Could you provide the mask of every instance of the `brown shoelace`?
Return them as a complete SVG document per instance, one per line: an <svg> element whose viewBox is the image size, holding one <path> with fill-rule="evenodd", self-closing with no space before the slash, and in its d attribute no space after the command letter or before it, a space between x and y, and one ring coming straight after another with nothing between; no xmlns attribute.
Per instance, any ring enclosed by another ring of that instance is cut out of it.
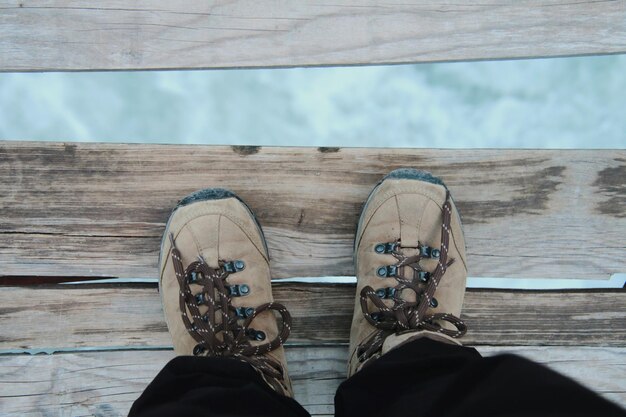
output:
<svg viewBox="0 0 626 417"><path fill-rule="evenodd" d="M358 347L357 354L363 365L370 360L379 356L385 339L392 334L412 330L426 330L440 333L456 338L463 336L467 330L465 323L459 318L453 315L445 313L426 314L429 307L437 307L437 302L434 295L439 284L448 267L453 263L454 259L448 260L448 251L450 235L450 226L451 212L450 193L447 191L445 203L442 208L443 218L441 236L441 246L439 250L438 264L432 273L425 272L419 263L425 256L435 250L424 245L418 244L418 255L406 256L398 250L401 246L400 240L392 243L390 250L385 252L393 255L399 261L390 267L395 267L393 276L399 285L376 291L370 286L364 287L360 294L360 304L365 317L368 322L378 329ZM410 301L400 298L401 292L406 290L413 291L416 295L416 301ZM435 321L445 321L452 324L457 330L445 329ZM383 302L383 298L393 298L393 306L389 307ZM379 310L370 312L368 300ZM403 272L408 268L412 273L412 277L407 277Z"/></svg>
<svg viewBox="0 0 626 417"><path fill-rule="evenodd" d="M172 246L171 254L176 276L180 286L179 306L182 313L182 319L187 330L198 343L192 353L197 356L211 356L232 357L249 363L264 376L268 383L280 392L285 390L276 380L284 381L284 371L279 363L265 354L282 346L289 336L292 323L291 315L282 304L272 302L263 304L255 308L250 307L237 309L230 303L234 287L239 291L240 286L226 286L226 278L231 274L224 266L228 263L220 260L220 268L216 269L209 267L202 257L184 269L181 254L175 245L174 238L170 235ZM274 339L264 344L252 345L250 340L265 340L265 333L252 328L251 323L261 312L275 310L282 316L282 328ZM201 292L192 293L190 283L202 286ZM200 305L205 305L208 309L203 315L200 311ZM218 316L222 320L218 323Z"/></svg>

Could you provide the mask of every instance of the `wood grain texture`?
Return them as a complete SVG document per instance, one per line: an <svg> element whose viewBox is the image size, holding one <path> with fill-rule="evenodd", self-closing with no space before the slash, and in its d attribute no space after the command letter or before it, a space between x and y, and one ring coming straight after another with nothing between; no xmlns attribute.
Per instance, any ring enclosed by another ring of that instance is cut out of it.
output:
<svg viewBox="0 0 626 417"><path fill-rule="evenodd" d="M0 401L2 405L1 415L18 415L23 417L46 416L125 416L133 402L162 367L174 354L170 351L117 351L113 352L82 352L52 355L22 355L0 356ZM506 352L515 353L547 365L553 369L575 379L609 399L626 407L626 348L557 347L545 348L524 348L516 347L486 348L478 349L485 356ZM346 347L330 347L313 349L292 347L287 350L288 366L293 382L296 399L314 416L333 416L333 399L335 390L345 377L347 352Z"/></svg>
<svg viewBox="0 0 626 417"><path fill-rule="evenodd" d="M22 352L28 350L54 351L80 348L143 347L162 348L171 346L171 340L165 324L157 289L153 287L123 286L96 286L79 285L47 287L0 287L0 352ZM611 346L626 347L626 291L600 291L594 292L572 291L501 291L469 290L466 295L462 316L470 330L463 340L466 345L512 345ZM353 311L355 290L353 285L278 284L273 290L276 300L286 305L293 317L293 331L288 341L292 344L321 345L331 343L347 343Z"/></svg>
<svg viewBox="0 0 626 417"><path fill-rule="evenodd" d="M277 278L300 276L345 276L353 274L352 251L353 237L361 206L376 183L390 170L406 166L429 170L446 181L456 201L465 226L470 276L608 279L612 273L626 272L626 261L623 256L626 245L626 150L482 150L265 148L255 147L88 144L17 142L0 142L0 276L92 276L134 278L155 278L160 238L172 207L185 195L200 188L225 187L235 191L250 205L264 227L272 259L272 274Z"/></svg>
<svg viewBox="0 0 626 417"><path fill-rule="evenodd" d="M0 8L0 71L99 70L270 67L371 64L605 54L626 52L626 3L622 1L588 1L572 2L568 0L499 2L494 0L476 2L426 1L422 0L409 3L367 0L356 2L352 0L299 2L259 0L196 2L139 0L130 4L120 0L108 0L95 3L82 0L51 0L34 2L26 0L1 0Z"/></svg>

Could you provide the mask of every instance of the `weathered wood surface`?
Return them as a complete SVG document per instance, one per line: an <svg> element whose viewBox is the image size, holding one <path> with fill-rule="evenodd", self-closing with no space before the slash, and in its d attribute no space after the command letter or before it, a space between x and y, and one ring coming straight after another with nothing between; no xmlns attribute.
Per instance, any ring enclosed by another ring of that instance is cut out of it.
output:
<svg viewBox="0 0 626 417"><path fill-rule="evenodd" d="M171 342L164 320L157 288L152 287L76 285L49 288L27 287L0 287L0 352L44 349L48 352L63 349L117 347L170 347ZM626 346L626 291L564 292L468 290L462 316L467 321L470 331L462 340L469 345L499 345ZM281 284L274 287L275 298L288 307L294 319L290 343L313 345L333 343L347 343L353 310L355 291L352 285L323 285Z"/></svg>
<svg viewBox="0 0 626 417"><path fill-rule="evenodd" d="M159 243L168 215L178 199L195 190L210 187L226 187L238 193L256 213L267 234L274 277L353 275L352 242L361 206L375 184L391 169L408 166L429 170L445 180L457 202L465 225L470 276L608 279L612 273L625 272L626 224L626 151L600 150L456 150L325 148L268 148L250 147L40 143L32 142L0 142L0 276L94 276L136 278L155 278Z"/></svg>
<svg viewBox="0 0 626 417"><path fill-rule="evenodd" d="M40 416L125 416L133 402L162 367L174 354L170 351L115 351L111 352L81 352L53 355L20 355L0 356L0 401L2 408L0 415L29 417ZM524 348L514 347L492 348L485 347L478 350L485 356L503 352L511 352L533 359L577 380L604 396L626 407L626 348L592 348L578 347ZM287 349L289 370L293 380L296 399L313 415L333 415L333 398L335 390L345 377L347 347L332 347L312 349L291 347Z"/></svg>
<svg viewBox="0 0 626 417"><path fill-rule="evenodd" d="M415 1L410 3L342 0L331 3L316 1L301 2L256 0L198 2L176 1L135 1L131 4L117 0L100 1L96 4L80 0L51 0L34 2L26 0L1 0L0 6L0 71L92 70L99 69L220 68L398 63L619 53L626 52L625 1L587 1L573 2L568 0L499 2L492 0L479 2Z"/></svg>

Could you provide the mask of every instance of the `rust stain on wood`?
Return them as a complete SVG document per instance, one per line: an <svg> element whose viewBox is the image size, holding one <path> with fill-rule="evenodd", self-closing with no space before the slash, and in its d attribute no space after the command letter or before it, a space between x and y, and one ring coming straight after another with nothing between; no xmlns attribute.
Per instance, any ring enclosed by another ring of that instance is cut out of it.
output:
<svg viewBox="0 0 626 417"><path fill-rule="evenodd" d="M340 151L340 148L338 147L319 147L317 148L320 153L336 153Z"/></svg>
<svg viewBox="0 0 626 417"><path fill-rule="evenodd" d="M64 152L68 155L72 157L74 157L76 152L77 147L75 144L67 143L65 144L64 145Z"/></svg>
<svg viewBox="0 0 626 417"><path fill-rule="evenodd" d="M595 210L599 214L622 218L626 218L626 163L626 159L618 158L614 161L622 163L619 166L606 168L598 172L597 177L592 186L598 187L600 191L606 198L606 200L598 203Z"/></svg>
<svg viewBox="0 0 626 417"><path fill-rule="evenodd" d="M259 152L261 148L260 146L231 146L231 149L236 153L243 156L246 156L255 154Z"/></svg>
<svg viewBox="0 0 626 417"><path fill-rule="evenodd" d="M76 158L77 146L76 144L65 143L62 147L60 146L51 147L44 150L40 156L42 162L46 165L52 165L61 163L66 164L71 167L75 167L77 164L86 171L88 172L90 167L83 163L89 159L85 158ZM38 155L32 155L36 157ZM23 159L22 162L26 162Z"/></svg>

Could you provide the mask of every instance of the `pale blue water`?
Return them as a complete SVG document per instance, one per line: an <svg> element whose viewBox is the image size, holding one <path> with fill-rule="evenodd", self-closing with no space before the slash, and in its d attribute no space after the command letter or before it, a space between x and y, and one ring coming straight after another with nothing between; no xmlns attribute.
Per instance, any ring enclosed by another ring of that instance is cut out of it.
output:
<svg viewBox="0 0 626 417"><path fill-rule="evenodd" d="M79 73L0 73L0 139L33 140L283 145L342 146L545 148L624 148L626 144L626 56L618 56L364 67L254 70Z"/></svg>

